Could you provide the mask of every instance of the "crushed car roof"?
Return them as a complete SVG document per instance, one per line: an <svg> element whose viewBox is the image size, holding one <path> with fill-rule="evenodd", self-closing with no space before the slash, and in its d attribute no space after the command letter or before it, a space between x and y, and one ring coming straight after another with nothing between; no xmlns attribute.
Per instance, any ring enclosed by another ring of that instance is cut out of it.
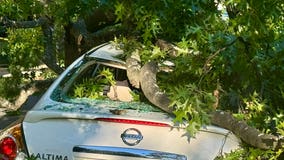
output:
<svg viewBox="0 0 284 160"><path fill-rule="evenodd" d="M88 52L86 53L86 57L88 57L102 59L113 61L115 61L121 63L125 63L125 62L118 58L117 58L118 56L123 54L123 50L122 50L116 45L112 43L106 43L104 44L94 48Z"/></svg>

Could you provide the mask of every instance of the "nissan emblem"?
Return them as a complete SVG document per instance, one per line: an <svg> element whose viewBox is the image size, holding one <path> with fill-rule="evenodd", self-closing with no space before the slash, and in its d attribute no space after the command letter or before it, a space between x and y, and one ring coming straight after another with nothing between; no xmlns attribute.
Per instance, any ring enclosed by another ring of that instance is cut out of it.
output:
<svg viewBox="0 0 284 160"><path fill-rule="evenodd" d="M140 142L143 138L142 134L141 133L138 129L134 128L130 128L126 130L121 134L121 137L123 141L126 145L133 146L139 144Z"/></svg>

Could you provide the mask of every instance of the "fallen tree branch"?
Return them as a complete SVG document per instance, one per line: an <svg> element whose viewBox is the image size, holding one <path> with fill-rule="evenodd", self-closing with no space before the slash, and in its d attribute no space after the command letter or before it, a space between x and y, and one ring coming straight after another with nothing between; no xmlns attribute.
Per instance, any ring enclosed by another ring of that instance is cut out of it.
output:
<svg viewBox="0 0 284 160"><path fill-rule="evenodd" d="M267 149L271 149L276 150L284 147L284 138L275 136L274 135L261 133L259 130L250 126L246 123L244 121L240 121L233 117L230 113L221 111L216 111L211 114L211 123L220 127L225 128L231 131L242 140L246 143L254 147L267 150ZM135 70L136 73L140 71L140 76L139 80L141 88L146 98L154 105L158 107L168 113L173 115L173 110L169 107L170 101L166 93L162 92L157 83L156 79L156 75L158 71L158 65L154 62L147 62L140 70ZM220 52L216 52L213 57L208 60L209 61ZM131 66L126 69L128 70L131 69Z"/></svg>
<svg viewBox="0 0 284 160"><path fill-rule="evenodd" d="M241 138L244 142L258 148L263 149L271 149L276 150L284 147L284 141L283 137L279 137L272 135L268 134L264 134L262 133L258 130L257 129L250 126L245 122L244 121L240 121L234 118L230 113L222 111L217 111L212 113L212 117L211 120L212 124L214 124L227 129L231 131L236 135Z"/></svg>
<svg viewBox="0 0 284 160"><path fill-rule="evenodd" d="M252 146L262 149L278 149L284 146L284 139L273 135L268 134L264 134L255 128L252 127L243 121L239 121L233 117L230 113L226 112L219 112L217 111L212 113L211 123L213 124L229 130L239 137L246 143ZM142 90L145 95L151 103L172 115L172 111L169 107L170 101L166 94L160 91L159 87L156 82L157 66L154 62L149 62L144 65L141 69L141 76L140 81Z"/></svg>
<svg viewBox="0 0 284 160"><path fill-rule="evenodd" d="M130 57L126 59L127 76L131 85L136 88L140 88L140 74L141 64L140 64L141 62L139 54L137 50L133 52Z"/></svg>
<svg viewBox="0 0 284 160"><path fill-rule="evenodd" d="M39 27L44 24L48 22L48 18L46 17L41 17L35 20L27 21L17 21L11 20L6 17L4 17L3 16L2 21L5 26L5 27L10 28L32 28Z"/></svg>
<svg viewBox="0 0 284 160"><path fill-rule="evenodd" d="M156 79L156 75L158 71L158 68L156 63L154 62L151 62L147 63L141 68L140 73L140 80L141 88L145 96L150 102L158 107L163 110L171 114L172 114L172 111L170 107L169 109L170 100L166 94L167 93L162 92L157 84Z"/></svg>

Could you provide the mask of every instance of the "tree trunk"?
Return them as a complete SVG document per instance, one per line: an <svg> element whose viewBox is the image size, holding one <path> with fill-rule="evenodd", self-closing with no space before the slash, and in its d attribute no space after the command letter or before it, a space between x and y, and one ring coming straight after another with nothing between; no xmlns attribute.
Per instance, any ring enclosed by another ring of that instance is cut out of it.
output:
<svg viewBox="0 0 284 160"><path fill-rule="evenodd" d="M73 61L81 55L81 52L79 52L79 48L76 42L76 40L78 37L75 38L71 31L72 27L72 24L69 24L64 27L65 28L64 47L65 57L64 62L66 67L70 65Z"/></svg>
<svg viewBox="0 0 284 160"><path fill-rule="evenodd" d="M74 23L70 23L66 26L64 27L65 29L65 65L66 67L71 64L74 60L84 53L86 52L93 47L111 40L116 36L114 35L118 35L124 32L120 24L113 24L109 26L101 26L104 28L97 28L99 29L93 32L89 32L88 28L90 28L93 26L87 26L87 24L94 24L95 22L99 24L101 19L93 19L93 23L88 22L86 23L84 19L79 19L78 21Z"/></svg>
<svg viewBox="0 0 284 160"><path fill-rule="evenodd" d="M55 53L55 51L53 43L53 39L52 26L47 23L46 23L42 25L42 29L45 41L44 39L44 43L45 47L44 54L42 60L48 67L56 73L59 74L63 72L63 68L60 67L57 63L57 59Z"/></svg>

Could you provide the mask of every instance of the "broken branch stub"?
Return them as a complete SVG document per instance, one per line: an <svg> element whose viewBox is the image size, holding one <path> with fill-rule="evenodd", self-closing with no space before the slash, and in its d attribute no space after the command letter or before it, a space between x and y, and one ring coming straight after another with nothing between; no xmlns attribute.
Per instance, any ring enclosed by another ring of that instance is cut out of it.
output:
<svg viewBox="0 0 284 160"><path fill-rule="evenodd" d="M170 55L172 57L177 57L178 52L177 47L178 46L176 46L171 43L161 39L159 39L156 41L156 45L163 51L166 51L168 55Z"/></svg>
<svg viewBox="0 0 284 160"><path fill-rule="evenodd" d="M158 71L158 67L156 63L152 61L147 63L141 68L140 73L140 82L141 88L146 98L153 104L163 110L171 114L172 114L172 111L170 107L169 109L170 101L170 100L166 94L160 90L159 86L157 84L156 79L156 75Z"/></svg>

